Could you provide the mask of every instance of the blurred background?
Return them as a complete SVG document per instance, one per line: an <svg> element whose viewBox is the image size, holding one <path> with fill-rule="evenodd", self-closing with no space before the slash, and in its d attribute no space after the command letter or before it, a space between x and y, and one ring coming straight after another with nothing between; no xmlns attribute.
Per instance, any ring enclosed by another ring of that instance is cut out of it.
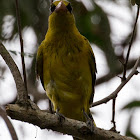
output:
<svg viewBox="0 0 140 140"><path fill-rule="evenodd" d="M123 69L120 61L124 62L135 20L137 6L132 7L129 0L69 0L71 3L75 17L77 27L81 33L90 41L96 58L97 70L97 80L95 90L95 95L94 102L107 96L117 88L121 81L117 76L122 76L122 71ZM48 109L48 100L40 82L36 80L35 69L36 52L39 45L43 40L47 31L50 2L49 0L19 0L19 4L21 17L21 24L24 43L26 69L27 73L27 79L29 94L32 100L42 109ZM140 84L140 74L132 78L128 83L120 92L116 101L116 123L117 131L120 131L120 134L135 137L136 139L140 139ZM20 45L17 27L15 4L15 0L0 0L0 39L10 53L22 74L22 68L20 54ZM72 137L48 130L42 130L38 127L30 124L10 119L16 131L19 140L30 140L28 139L37 140L72 140ZM0 55L0 106L2 107L7 104L12 102L16 99L17 93L14 81L9 69ZM111 122L112 116L112 100L106 104L90 108L97 126L108 130L113 126ZM134 65L136 60L140 55L140 20L138 20L138 24L131 51L127 69L127 76ZM0 116L0 140L11 140L10 134L4 121ZM138 68L139 72L140 68Z"/></svg>

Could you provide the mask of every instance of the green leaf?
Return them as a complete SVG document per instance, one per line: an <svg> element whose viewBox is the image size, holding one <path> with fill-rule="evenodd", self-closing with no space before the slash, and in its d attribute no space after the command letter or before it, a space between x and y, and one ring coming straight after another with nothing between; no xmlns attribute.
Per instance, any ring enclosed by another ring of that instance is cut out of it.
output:
<svg viewBox="0 0 140 140"><path fill-rule="evenodd" d="M129 103L122 108L122 110L126 110L127 109L128 110L136 108L140 108L140 101L133 101Z"/></svg>
<svg viewBox="0 0 140 140"><path fill-rule="evenodd" d="M9 50L9 52L15 55L17 55L17 52L15 51Z"/></svg>
<svg viewBox="0 0 140 140"><path fill-rule="evenodd" d="M139 138L130 130L126 132L126 136L128 136L136 139L139 140Z"/></svg>
<svg viewBox="0 0 140 140"><path fill-rule="evenodd" d="M125 134L126 136L134 138L138 140L139 138L133 133L131 129L133 116L133 113L132 113L129 118L127 125Z"/></svg>

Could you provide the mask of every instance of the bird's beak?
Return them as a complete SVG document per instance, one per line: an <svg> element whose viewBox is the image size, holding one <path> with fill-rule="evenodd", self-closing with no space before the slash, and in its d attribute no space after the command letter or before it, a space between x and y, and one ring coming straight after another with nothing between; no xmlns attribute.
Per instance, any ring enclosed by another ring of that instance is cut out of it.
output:
<svg viewBox="0 0 140 140"><path fill-rule="evenodd" d="M56 13L61 12L59 11L66 12L67 11L67 7L66 6L63 2L64 1L60 1L56 7L55 11Z"/></svg>

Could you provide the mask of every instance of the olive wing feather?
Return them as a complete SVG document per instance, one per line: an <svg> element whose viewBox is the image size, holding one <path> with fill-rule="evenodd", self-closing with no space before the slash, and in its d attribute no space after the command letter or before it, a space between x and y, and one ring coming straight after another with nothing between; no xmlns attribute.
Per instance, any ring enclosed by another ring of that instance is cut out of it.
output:
<svg viewBox="0 0 140 140"><path fill-rule="evenodd" d="M42 46L39 46L38 53L37 51L36 65L36 72L37 78L40 78L43 88L45 89L44 86L43 73L43 53Z"/></svg>

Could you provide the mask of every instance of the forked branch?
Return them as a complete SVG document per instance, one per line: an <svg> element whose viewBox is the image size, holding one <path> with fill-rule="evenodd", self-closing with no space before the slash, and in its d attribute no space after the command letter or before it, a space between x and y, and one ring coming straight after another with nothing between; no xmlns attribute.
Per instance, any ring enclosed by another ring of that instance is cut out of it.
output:
<svg viewBox="0 0 140 140"><path fill-rule="evenodd" d="M104 98L103 99L98 101L91 104L91 108L92 107L105 103L106 103L112 99L113 99L117 96L119 92L126 84L133 76L139 73L137 70L137 68L140 62L140 57L139 57L136 62L131 72L126 79L127 80L122 81L121 83L114 92L113 92L108 96Z"/></svg>
<svg viewBox="0 0 140 140"><path fill-rule="evenodd" d="M128 50L126 57L125 63L123 65L124 68L122 80L125 80L126 78L126 73L128 61L131 49L134 38L136 27L139 15L139 6L137 6L137 12L135 21L133 30L131 38L129 45Z"/></svg>
<svg viewBox="0 0 140 140"><path fill-rule="evenodd" d="M8 66L13 76L15 81L18 94L17 98L19 102L23 102L24 101L26 102L25 98L26 99L28 99L24 96L26 96L26 91L23 80L22 79L21 75L17 66L12 58L9 53L1 42L0 43L0 54Z"/></svg>

